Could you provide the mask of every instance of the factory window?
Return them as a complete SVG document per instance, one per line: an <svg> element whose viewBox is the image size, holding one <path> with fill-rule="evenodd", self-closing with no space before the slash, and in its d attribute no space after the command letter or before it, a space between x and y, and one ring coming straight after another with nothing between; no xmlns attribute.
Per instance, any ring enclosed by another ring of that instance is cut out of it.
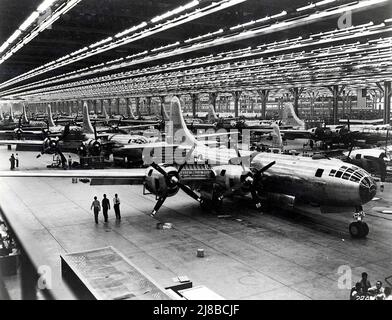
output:
<svg viewBox="0 0 392 320"><path fill-rule="evenodd" d="M315 176L317 177L321 177L324 171L324 169L317 169Z"/></svg>
<svg viewBox="0 0 392 320"><path fill-rule="evenodd" d="M334 176L336 172L336 170L332 169L330 172L329 176Z"/></svg>

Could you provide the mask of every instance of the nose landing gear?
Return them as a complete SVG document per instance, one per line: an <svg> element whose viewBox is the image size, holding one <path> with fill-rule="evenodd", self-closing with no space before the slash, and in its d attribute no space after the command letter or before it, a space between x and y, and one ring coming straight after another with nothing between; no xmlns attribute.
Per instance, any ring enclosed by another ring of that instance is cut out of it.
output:
<svg viewBox="0 0 392 320"><path fill-rule="evenodd" d="M362 207L361 207L356 210L356 211L353 216L353 218L357 221L350 223L349 228L350 235L354 238L364 238L368 235L369 231L369 228L367 224L363 220L365 216L365 212L363 211Z"/></svg>

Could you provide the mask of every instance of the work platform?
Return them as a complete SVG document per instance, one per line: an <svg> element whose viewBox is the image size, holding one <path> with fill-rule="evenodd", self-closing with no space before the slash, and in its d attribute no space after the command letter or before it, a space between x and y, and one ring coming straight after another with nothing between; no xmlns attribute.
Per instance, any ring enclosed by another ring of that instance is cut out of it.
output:
<svg viewBox="0 0 392 320"><path fill-rule="evenodd" d="M67 281L72 281L72 286L76 287L79 282L81 288L92 298L102 300L169 300L169 296L165 293L165 289L156 284L154 280L147 275L113 247L106 247L97 249L61 255L62 269L63 278Z"/></svg>
<svg viewBox="0 0 392 320"><path fill-rule="evenodd" d="M173 278L187 276L196 288L202 284L226 299L348 299L350 290L346 288L339 288L340 271L350 269L352 273L352 285L359 280L362 272L367 271L371 285L392 275L392 215L381 213L392 207L392 185L387 183L384 192L377 195L378 199L365 206L370 233L367 239L350 239L348 225L352 220L352 213L319 215L306 213L294 214L282 211L269 212L262 214L251 208L247 199L232 200L226 199L221 213L204 213L198 204L180 191L177 196L168 199L155 218L148 216L156 201L153 195L142 196L142 186L92 186L80 182L74 183L69 179L6 178L0 180L0 206L7 214L17 218L22 232L32 238L52 271L53 285L63 286L60 255L110 246L115 247L131 262L163 288L175 285ZM112 202L114 193L118 193L121 200L121 222L115 220L113 209L109 211L109 221L106 225L101 214L96 226L90 206L95 194L100 200L104 192ZM34 152L19 152L21 169L45 168L51 157L46 155L37 160ZM5 147L0 147L0 170L8 170L10 151ZM15 279L9 278L6 283L13 298L17 298L20 293L12 289ZM173 224L171 229L156 229L159 222ZM204 258L197 257L197 249L204 249Z"/></svg>

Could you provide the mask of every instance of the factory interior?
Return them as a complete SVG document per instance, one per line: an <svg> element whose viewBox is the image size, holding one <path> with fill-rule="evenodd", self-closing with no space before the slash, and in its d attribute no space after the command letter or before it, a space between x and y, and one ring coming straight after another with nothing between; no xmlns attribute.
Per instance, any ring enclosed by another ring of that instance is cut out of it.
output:
<svg viewBox="0 0 392 320"><path fill-rule="evenodd" d="M392 153L391 134L392 28L392 0L1 0L0 5L0 300L392 300Z"/></svg>

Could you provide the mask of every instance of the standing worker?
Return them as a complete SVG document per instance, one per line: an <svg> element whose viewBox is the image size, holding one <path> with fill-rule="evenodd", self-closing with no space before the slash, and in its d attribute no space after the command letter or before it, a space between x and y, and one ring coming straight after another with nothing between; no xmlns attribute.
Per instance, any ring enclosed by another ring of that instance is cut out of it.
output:
<svg viewBox="0 0 392 320"><path fill-rule="evenodd" d="M116 219L121 220L120 209L120 199L118 198L118 194L115 194L115 197L113 199L113 204L115 212L116 218Z"/></svg>
<svg viewBox="0 0 392 320"><path fill-rule="evenodd" d="M96 195L95 197L94 195L94 201L92 202L91 209L95 210L94 211L94 213L95 223L98 224L98 215L101 208L100 203L97 199Z"/></svg>
<svg viewBox="0 0 392 320"><path fill-rule="evenodd" d="M103 194L102 205L104 220L106 222L108 222L108 210L110 210L110 202L108 198L107 199L106 194Z"/></svg>
<svg viewBox="0 0 392 320"><path fill-rule="evenodd" d="M15 169L15 158L13 153L9 159L10 163L10 169L13 170Z"/></svg>
<svg viewBox="0 0 392 320"><path fill-rule="evenodd" d="M71 168L72 166L72 159L71 155L69 155L68 160L68 167Z"/></svg>
<svg viewBox="0 0 392 320"><path fill-rule="evenodd" d="M18 153L16 153L15 156L16 168L20 167L19 166L19 162Z"/></svg>

